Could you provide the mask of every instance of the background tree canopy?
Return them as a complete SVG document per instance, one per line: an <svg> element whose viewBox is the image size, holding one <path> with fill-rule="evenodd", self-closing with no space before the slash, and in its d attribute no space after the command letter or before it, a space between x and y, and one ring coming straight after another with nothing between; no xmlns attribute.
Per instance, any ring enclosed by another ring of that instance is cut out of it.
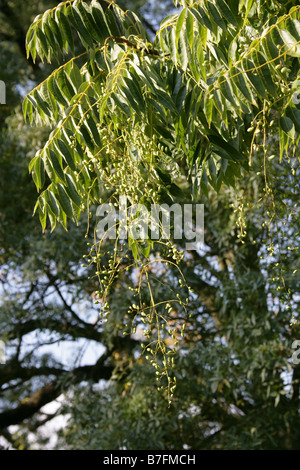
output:
<svg viewBox="0 0 300 470"><path fill-rule="evenodd" d="M0 106L1 133L0 156L0 309L1 337L6 345L6 363L0 366L0 431L3 445L18 449L42 448L46 445L63 449L299 449L299 360L292 343L299 339L299 194L300 70L300 7L296 2L227 0L160 2L52 1L24 3L2 0L0 16L1 78L7 85L7 104ZM120 195L125 195L130 205L204 203L205 217L204 246L196 250L186 249L186 240L161 237L157 240L120 239L120 227L116 219L117 240L98 237L96 211L100 203L118 204ZM65 421L56 443L49 443L49 422L59 416ZM72 357L65 357L62 346L72 342ZM60 398L54 411L44 407Z"/></svg>

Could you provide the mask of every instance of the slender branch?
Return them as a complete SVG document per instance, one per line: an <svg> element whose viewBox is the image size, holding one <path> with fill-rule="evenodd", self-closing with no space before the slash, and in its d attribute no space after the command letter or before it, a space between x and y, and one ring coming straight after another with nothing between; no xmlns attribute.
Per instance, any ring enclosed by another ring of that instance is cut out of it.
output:
<svg viewBox="0 0 300 470"><path fill-rule="evenodd" d="M90 327L91 325L80 318L74 311L71 307L66 301L57 284L57 278L54 276L48 271L47 274L48 277L51 285L55 288L56 291L63 303L66 309L67 310L71 313L72 317L78 321L79 322L83 324L87 327Z"/></svg>

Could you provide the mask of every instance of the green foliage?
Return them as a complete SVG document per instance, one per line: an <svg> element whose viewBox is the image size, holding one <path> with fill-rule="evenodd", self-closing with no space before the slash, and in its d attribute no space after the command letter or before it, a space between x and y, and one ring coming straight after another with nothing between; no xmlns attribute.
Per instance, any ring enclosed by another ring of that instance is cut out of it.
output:
<svg viewBox="0 0 300 470"><path fill-rule="evenodd" d="M38 190L42 190L36 205L44 230L48 216L53 230L57 220L66 228L68 218L78 222L81 211L102 201L100 195L104 188L109 201L116 204L118 195L126 195L132 205L145 201L147 205L178 200L178 196L196 201L201 193L208 195L209 186L218 192L223 184L234 187L243 172L251 172L252 158L258 134L269 128L268 139L280 135L279 149L281 157L299 143L299 118L297 104L294 99L299 69L299 6L293 6L283 13L282 6L273 3L267 11L258 3L240 1L229 5L225 1L183 2L181 11L164 19L152 43L141 22L135 14L112 3L104 10L98 2L87 3L80 0L61 4L36 17L28 31L26 42L28 55L50 62L56 57L73 54L24 99L24 113L30 122L45 122L53 127L46 145L37 152L30 166ZM159 373L166 376L169 393L173 386L167 369L171 366L164 340L160 332L160 318L165 318L159 308L167 299L159 303L153 295L147 271L153 261L145 261L155 249L149 239L144 246L129 238L128 245L136 265L141 267L138 295L141 301L137 311L151 327L143 333L147 336L155 326L157 337L154 350L148 345ZM96 261L100 285L99 297L104 299L104 314L110 313L106 300L111 283L118 274L128 249L114 248L108 270L98 259L102 242L95 241L89 263ZM143 303L141 292L144 275L148 285L150 305ZM170 244L168 253L177 263L184 257ZM188 296L177 292L176 296L181 305L188 304ZM82 44L83 52L75 55L74 40ZM157 352L162 354L163 367L158 365ZM159 262L169 262L162 254ZM185 187L184 193L177 185ZM182 278L185 288L190 288Z"/></svg>
<svg viewBox="0 0 300 470"><path fill-rule="evenodd" d="M177 2L180 9L163 21L154 38L150 38L136 15L110 2L69 1L58 5L33 1L20 7L27 24L32 12L39 13L27 32L28 67L16 53L20 25L11 31L11 42L0 43L3 61L11 57L11 71L20 71L13 81L1 62L5 80L28 87L29 78L38 84L22 103L28 124L23 123L18 109L1 108L0 231L1 333L7 345L8 364L1 366L0 432L15 449L44 447L43 424L54 416L44 414L42 406L62 394L69 424L63 428L58 448L107 449L299 449L299 366L292 362L292 342L299 337L299 212L298 208L299 70L299 6L294 2L223 1ZM140 204L197 202L205 204L205 245L202 250L185 251L184 240L120 240L120 226L116 226L117 240L101 239L92 233L97 224L96 207L103 202L118 204L118 195L126 195L131 206ZM71 365L47 351L54 345L80 341L77 354L73 352ZM103 347L94 364L83 365L79 362L87 343ZM16 88L8 87L10 106L20 101ZM10 31L0 15L0 40ZM40 194L32 217L35 195L34 184ZM29 433L34 433L35 443L30 444ZM18 19L17 1L12 10ZM44 234L37 224L39 215Z"/></svg>
<svg viewBox="0 0 300 470"><path fill-rule="evenodd" d="M52 228L58 219L65 226L65 216L77 221L80 211L86 208L88 200L99 203L99 186L105 184L116 193L129 193L134 200L140 199L137 189L138 184L131 187L127 171L118 172L119 166L126 159L126 169L134 159L129 150L132 145L136 146L136 154L142 159L154 192L158 192L165 182L159 177L154 178L152 168L167 159L169 166L176 168L179 164L181 176L187 180L192 194L196 197L200 190L207 191L207 183L218 191L222 183L233 186L241 168L248 169L251 162L251 149L260 128L272 124L272 134L280 133L280 155L298 140L299 120L298 109L292 98L296 91L298 74L299 8L294 6L282 16L273 16L283 13L282 6L272 5L273 15L254 2L236 2L229 7L224 1L185 4L180 13L164 19L152 45L137 16L112 4L104 11L98 2L89 3L76 1L59 4L56 8L37 16L27 34L27 50L34 60L37 53L43 60L52 61L54 57L72 52L73 56L30 93L24 102L24 112L30 122L43 120L54 127L45 146L36 156L37 189L44 189L37 201L44 219L50 208ZM67 186L63 173L71 177L78 196L75 200L70 196L75 206L67 207L58 202L58 211L52 211L47 200L48 190L40 187L44 172L41 159L45 164L54 200L59 196L58 183ZM84 52L74 56L74 36L82 43ZM59 139L63 161L56 161L55 154ZM139 166L134 172L148 192ZM118 176L119 182L109 177L114 171Z"/></svg>

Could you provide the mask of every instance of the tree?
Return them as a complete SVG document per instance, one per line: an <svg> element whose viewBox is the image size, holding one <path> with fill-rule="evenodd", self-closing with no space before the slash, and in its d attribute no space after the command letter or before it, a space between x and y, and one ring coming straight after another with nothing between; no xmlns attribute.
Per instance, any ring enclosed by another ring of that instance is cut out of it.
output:
<svg viewBox="0 0 300 470"><path fill-rule="evenodd" d="M87 247L82 243L86 230L85 222L73 232L56 231L55 238L48 230L42 235L36 217L32 218L35 196L34 185L28 171L28 163L41 143L45 141L49 129L43 127L36 129L24 124L20 108L23 91L43 79L52 71L53 65L45 66L39 61L26 63L24 55L25 32L32 20L32 12L43 11L57 2L46 2L17 3L1 2L0 30L1 50L1 80L5 80L7 93L7 104L0 107L1 130L0 149L0 254L1 266L0 273L1 289L0 296L1 312L0 316L1 338L6 344L6 364L1 365L1 415L0 434L6 438L11 446L20 449L29 447L28 432L36 432L42 424L54 417L55 413L49 416L40 409L44 404L52 401L65 390L66 383L74 383L90 377L97 381L97 377L108 378L114 367L113 362L105 367L101 364L115 351L121 351L136 343L120 338L110 342L106 355L100 359L107 342L97 321L97 312L93 307L94 282L87 281L86 275L80 275L80 266ZM93 356L98 355L93 364L86 367L82 365L80 357L69 365L58 355L54 345L67 343L71 341L76 345L79 340L81 349L89 342L98 345ZM11 431L9 425L20 424L18 431ZM75 301L81 306L81 310L76 307Z"/></svg>
<svg viewBox="0 0 300 470"><path fill-rule="evenodd" d="M291 2L284 6L278 2L262 7L251 2L183 2L180 13L166 18L152 43L137 16L113 4L103 12L98 2L67 2L37 17L27 33L27 47L34 61L37 55L48 61L68 55L67 60L27 96L23 109L31 122L41 120L52 127L49 138L30 163L34 181L41 192L36 207L45 231L48 217L53 230L58 220L66 228L68 218L79 224L78 232L72 224L71 233L82 237L80 213L87 210L92 228L96 226L94 215L98 204L105 201L117 202L117 195L127 195L130 205L141 203L147 208L154 204L182 202L205 202L205 250L184 251L184 240L138 240L131 238L124 242L97 239L97 232L88 257L88 268L92 270L95 263L100 289L92 278L87 284L101 306L101 317L107 322L96 324L99 341L106 343L106 352L92 368L74 369L72 374L48 368L45 373L63 376L60 387L45 385L40 396L49 401L62 392L67 376L76 385L85 377L92 381L114 377L110 387L88 393L77 385L71 398L71 423L66 437L70 445L86 448L181 448L185 445L195 448L298 448L299 371L291 362L291 343L298 330L297 326L289 327L293 312L295 322L298 314L297 282L299 225L295 203L297 196L298 105L297 101L298 49L298 7ZM64 311L71 315L70 334L77 335L79 319L71 305L64 302ZM24 417L22 403L17 408L19 422L30 416L44 404L43 400ZM2 426L11 424L12 410L1 412ZM284 374L292 373L290 388L285 389ZM62 312L57 308L54 317L60 329ZM59 279L54 279L48 274L49 285L56 289ZM84 324L85 335L92 329ZM270 245L265 241L272 232ZM44 304L43 313L49 318Z"/></svg>
<svg viewBox="0 0 300 470"><path fill-rule="evenodd" d="M32 2L28 4L2 1L0 18L1 78L6 84L7 104L0 107L1 130L0 161L0 226L1 292L0 296L1 312L1 338L6 344L6 364L1 366L1 413L1 435L6 437L10 445L16 448L28 448L31 444L28 435L29 431L37 433L42 424L52 419L56 413L48 414L41 408L44 403L50 402L65 389L66 385L92 376L94 381L99 377L105 379L113 368L114 361L106 368L101 368L101 356L108 341L101 331L101 325L94 323L97 312L93 305L94 284L78 274L86 248L82 242L86 229L86 223L82 221L82 227L68 233L56 229L55 238L48 230L42 235L36 217L32 218L35 196L34 185L28 173L28 162L45 139L49 128L34 129L24 124L20 111L20 103L25 90L42 80L53 70L53 65L46 65L37 59L35 63L25 60L25 40L26 30L33 19L32 14L55 6L56 2ZM98 355L95 361L89 360L95 367L82 367L80 357L69 365L57 353L56 343L62 345L71 341L76 346L77 341L84 350L88 342L99 345L92 356ZM107 360L110 353L120 353L134 343L122 338L110 340L108 353L102 360ZM16 432L10 425L14 424L21 424ZM74 305L75 301L80 305L80 310ZM56 381L59 376L62 382Z"/></svg>

